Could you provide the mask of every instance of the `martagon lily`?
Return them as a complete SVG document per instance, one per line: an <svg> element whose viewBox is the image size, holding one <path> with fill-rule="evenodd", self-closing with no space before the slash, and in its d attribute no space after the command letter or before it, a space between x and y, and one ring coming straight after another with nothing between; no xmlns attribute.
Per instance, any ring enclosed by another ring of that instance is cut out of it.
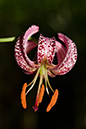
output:
<svg viewBox="0 0 86 129"><path fill-rule="evenodd" d="M34 72L36 73L34 78L30 84L24 83L21 94L21 103L24 109L28 108L27 107L26 98L26 96L29 92L34 86L37 80L38 76L40 77L37 94L35 103L33 107L34 110L37 111L39 106L39 102L40 104L43 98L43 97L45 89L48 95L50 94L49 88L52 90L53 94L50 102L46 109L47 112L49 112L53 106L54 106L57 101L59 93L58 89L54 90L51 86L49 81L48 74L50 77L54 77L57 75L63 75L67 73L72 69L76 62L77 58L77 51L75 43L69 38L63 34L59 33L58 34L59 41L56 41L55 37L51 38L45 37L41 34L40 34L38 42L38 45L36 42L29 40L31 36L39 31L39 27L35 25L30 26L27 31L22 35L18 38L15 47L15 58L18 64L23 70L26 74L33 74ZM36 61L31 61L27 54L35 47L37 47L37 57ZM57 57L57 64L54 64L54 63L55 53ZM59 42L60 41L64 43L64 45ZM45 84L43 84L43 80L45 80Z"/></svg>

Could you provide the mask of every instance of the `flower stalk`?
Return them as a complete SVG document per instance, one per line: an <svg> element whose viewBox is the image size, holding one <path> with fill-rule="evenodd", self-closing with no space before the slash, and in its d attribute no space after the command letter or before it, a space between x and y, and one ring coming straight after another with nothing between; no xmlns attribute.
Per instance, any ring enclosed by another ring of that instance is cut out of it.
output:
<svg viewBox="0 0 86 129"><path fill-rule="evenodd" d="M15 37L10 37L6 38L0 38L0 42L11 42L15 40Z"/></svg>

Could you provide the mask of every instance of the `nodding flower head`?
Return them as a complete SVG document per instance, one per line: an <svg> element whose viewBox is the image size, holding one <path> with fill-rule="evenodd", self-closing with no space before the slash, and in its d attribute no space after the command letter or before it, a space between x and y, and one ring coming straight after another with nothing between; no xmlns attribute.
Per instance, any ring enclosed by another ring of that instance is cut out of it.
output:
<svg viewBox="0 0 86 129"><path fill-rule="evenodd" d="M60 42L56 41L55 37L51 38L45 37L41 34L40 34L38 42L38 45L36 42L29 40L31 36L39 31L39 27L35 25L34 25L30 27L29 27L25 34L21 35L18 39L15 46L15 58L18 64L23 70L26 74L33 74L34 72L36 73L35 76L30 84L25 83L23 86L21 94L21 102L24 109L26 109L27 106L26 101L26 96L29 92L34 86L37 80L38 76L40 77L37 94L35 103L33 107L34 110L37 111L39 106L39 102L40 104L43 98L44 93L45 89L46 91L49 96L49 88L52 90L53 94L53 95L49 104L46 110L48 113L50 110L55 104L58 98L59 92L56 88L55 92L54 90L51 86L49 80L48 75L52 77L54 77L57 75L63 75L70 71L72 69L76 62L77 58L77 50L74 42L69 38L63 34L59 33L58 32L58 36L59 40L63 42L64 44L63 46ZM37 57L36 61L33 61L26 55L34 48L37 47ZM55 55L56 54L58 62L59 63L55 64L53 62ZM43 80L45 80L45 85L43 84Z"/></svg>

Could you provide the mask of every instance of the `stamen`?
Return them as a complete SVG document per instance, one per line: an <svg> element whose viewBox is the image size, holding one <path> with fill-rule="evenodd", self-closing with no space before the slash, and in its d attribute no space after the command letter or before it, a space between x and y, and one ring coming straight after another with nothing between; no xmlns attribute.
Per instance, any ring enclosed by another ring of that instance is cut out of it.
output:
<svg viewBox="0 0 86 129"><path fill-rule="evenodd" d="M25 90L26 92L27 83L24 83L23 88L22 86L21 98L21 103L24 109L28 108L27 107L26 101L26 97Z"/></svg>
<svg viewBox="0 0 86 129"><path fill-rule="evenodd" d="M27 86L27 87L31 85L34 81L34 78Z"/></svg>
<svg viewBox="0 0 86 129"><path fill-rule="evenodd" d="M43 102L42 101L45 89L44 85L42 85L39 95L37 106L39 106L39 103Z"/></svg>
<svg viewBox="0 0 86 129"><path fill-rule="evenodd" d="M49 86L53 93L54 93L54 91L50 84L47 73L47 70L46 73L46 78L44 79L46 79Z"/></svg>
<svg viewBox="0 0 86 129"><path fill-rule="evenodd" d="M49 91L47 85L46 87L46 91L49 96Z"/></svg>
<svg viewBox="0 0 86 129"><path fill-rule="evenodd" d="M43 80L43 72L41 76L40 74L40 79L38 89L36 99L35 103L33 107L34 111L37 111L38 109L38 100L40 92L40 90Z"/></svg>
<svg viewBox="0 0 86 129"><path fill-rule="evenodd" d="M56 103L58 98L59 93L60 92L56 89L53 96L52 97L50 102L48 106L47 107L46 111L49 112L51 109Z"/></svg>
<svg viewBox="0 0 86 129"><path fill-rule="evenodd" d="M46 91L49 96L49 92L47 84L47 80L45 78L45 81Z"/></svg>
<svg viewBox="0 0 86 129"><path fill-rule="evenodd" d="M26 92L26 95L28 94L29 91L30 91L33 87L35 85L37 79L40 71L40 68L38 70L33 80L32 80L32 82L27 85L27 86L30 86L31 85L31 87L28 89L28 91ZM33 84L32 83L33 83ZM31 84L32 84L32 85Z"/></svg>

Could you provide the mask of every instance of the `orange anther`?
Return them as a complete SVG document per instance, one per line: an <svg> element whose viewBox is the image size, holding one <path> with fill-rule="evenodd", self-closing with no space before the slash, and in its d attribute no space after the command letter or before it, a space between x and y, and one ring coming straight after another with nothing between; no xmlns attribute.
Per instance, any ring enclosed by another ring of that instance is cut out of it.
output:
<svg viewBox="0 0 86 129"><path fill-rule="evenodd" d="M53 96L52 97L50 102L48 106L47 107L46 111L49 112L51 109L56 103L58 98L59 93L60 92L56 89Z"/></svg>
<svg viewBox="0 0 86 129"><path fill-rule="evenodd" d="M42 84L41 89L39 94L37 106L39 106L39 103L43 102L42 101L45 89L45 86L43 85Z"/></svg>
<svg viewBox="0 0 86 129"><path fill-rule="evenodd" d="M28 108L27 107L26 100L25 90L26 92L27 83L24 83L23 88L22 86L21 98L21 103L24 109Z"/></svg>

